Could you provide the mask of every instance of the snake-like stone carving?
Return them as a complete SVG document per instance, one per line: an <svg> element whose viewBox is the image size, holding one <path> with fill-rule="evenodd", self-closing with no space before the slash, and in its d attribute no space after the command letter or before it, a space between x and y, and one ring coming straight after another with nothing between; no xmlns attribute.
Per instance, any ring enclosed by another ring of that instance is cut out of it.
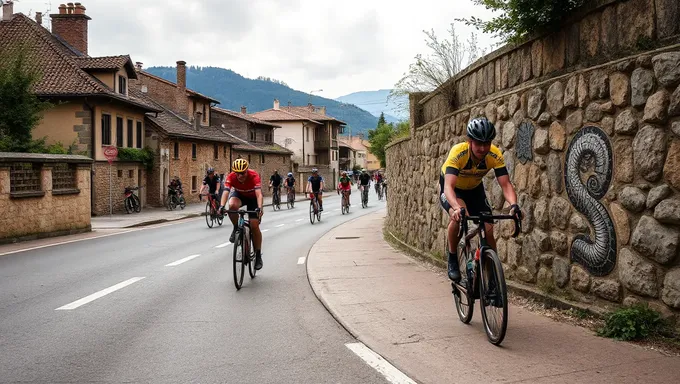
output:
<svg viewBox="0 0 680 384"><path fill-rule="evenodd" d="M567 150L565 162L565 186L569 199L576 209L587 217L592 225L594 232L594 241L589 235L577 234L572 242L570 255L572 260L584 266L593 276L606 276L615 268L617 251L616 246L616 231L612 220L604 205L599 201L608 191L612 177L613 153L610 141L605 132L597 127L587 126L576 133ZM587 178L587 183L582 183L581 172L591 173Z"/></svg>

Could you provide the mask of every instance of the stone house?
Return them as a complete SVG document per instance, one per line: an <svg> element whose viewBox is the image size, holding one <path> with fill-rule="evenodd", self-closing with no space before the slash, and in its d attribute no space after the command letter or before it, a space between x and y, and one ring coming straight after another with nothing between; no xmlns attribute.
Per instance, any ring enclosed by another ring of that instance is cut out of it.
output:
<svg viewBox="0 0 680 384"><path fill-rule="evenodd" d="M142 63L136 63L137 79L131 82L131 93L162 110L158 113L146 115L146 121L148 126L147 139L149 146L156 154L153 169L149 174L147 191L150 203L156 205L162 205L167 192L166 188L171 178L178 176L182 182L185 195L188 201L198 200L198 195L207 169L212 167L221 175L228 173L232 156L232 146L238 143L237 139L211 124L211 106L220 102L186 87L186 63L178 60L176 84L142 70Z"/></svg>
<svg viewBox="0 0 680 384"><path fill-rule="evenodd" d="M248 115L245 107L241 107L241 113L220 108L214 107L211 110L211 119L214 125L220 127L222 131L231 136L237 143L233 145L232 152L233 159L242 158L247 159L251 168L259 173L265 184L276 169L282 176L293 169L291 159L293 152L274 143L274 130L280 128L279 125L264 121ZM266 188L262 188L265 194L272 193Z"/></svg>
<svg viewBox="0 0 680 384"><path fill-rule="evenodd" d="M311 104L305 107L293 106L280 106L279 100L274 99L273 108L251 114L256 118L282 126L274 132L274 142L292 151L294 167L300 176L299 180L305 179L313 167L318 168L321 174L327 179L337 180L339 167L338 144L338 135L342 133L346 123L326 114L325 107L316 107ZM328 188L335 183L328 183Z"/></svg>
<svg viewBox="0 0 680 384"><path fill-rule="evenodd" d="M26 64L28 69L36 70L41 76L34 88L35 94L42 99L53 103L53 107L44 112L42 119L32 133L34 138L46 137L47 145L60 142L77 153L93 158L91 184L91 209L93 214L109 213L110 194L115 208L122 209L123 188L128 185L144 185L145 170L141 163L116 161L110 166L106 160L103 149L108 146L143 148L145 144L145 113L160 111L155 107L129 94L129 82L137 77L130 56L88 57L88 23L91 18L85 14L85 7L78 3L59 6L59 13L50 15L52 19L52 32L42 26L42 15L37 12L35 21L20 13L13 14L13 3L9 2L3 4L3 15L0 24L0 57L6 57L22 45L27 56ZM146 199L143 188L139 194L144 205Z"/></svg>

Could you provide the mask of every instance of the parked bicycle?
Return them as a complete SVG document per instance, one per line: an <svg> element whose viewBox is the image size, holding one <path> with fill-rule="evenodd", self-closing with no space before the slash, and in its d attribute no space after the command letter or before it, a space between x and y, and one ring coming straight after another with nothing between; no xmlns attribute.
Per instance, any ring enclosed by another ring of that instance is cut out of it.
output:
<svg viewBox="0 0 680 384"><path fill-rule="evenodd" d="M517 237L521 231L521 221L512 215L499 215L481 214L477 216L466 216L465 209L461 208L460 234L462 239L458 246L458 255L462 278L460 283L452 282L454 300L457 312L461 321L466 324L470 323L473 313L474 303L476 299L480 300L480 307L484 328L489 341L495 345L500 345L506 334L508 319L508 307L506 283L501 262L497 254L488 244L486 238L485 223L493 224L495 220L514 219L515 231L512 237ZM477 228L469 233L468 224L469 220L477 224ZM478 235L478 245L475 249L471 245L471 240ZM448 253L448 239L446 240L446 250Z"/></svg>
<svg viewBox="0 0 680 384"><path fill-rule="evenodd" d="M205 217L208 228L212 228L215 222L217 222L219 227L222 225L224 218L224 214L219 212L219 203L217 199L213 195L209 193L205 193L208 199L206 206L206 212Z"/></svg>
<svg viewBox="0 0 680 384"><path fill-rule="evenodd" d="M250 225L249 220L244 218L244 214L255 214L259 216L259 208L254 211L238 210L227 210L226 213L237 213L239 216L235 241L233 248L233 271L234 283L237 290L241 289L243 282L245 268L243 264L246 264L251 278L255 278L256 274L255 263L255 254L250 231Z"/></svg>
<svg viewBox="0 0 680 384"><path fill-rule="evenodd" d="M183 210L186 206L186 201L184 197L182 189L171 186L173 185L168 185L168 192L165 199L165 206L170 210L174 210L178 206Z"/></svg>
<svg viewBox="0 0 680 384"><path fill-rule="evenodd" d="M129 214L133 212L133 211L139 213L141 210L141 202L138 196L133 192L140 189L142 187L125 187L124 192L124 199L123 204L124 202L125 211Z"/></svg>
<svg viewBox="0 0 680 384"><path fill-rule="evenodd" d="M276 210L280 210L280 187L274 187L273 193L272 196L272 207L276 212Z"/></svg>
<svg viewBox="0 0 680 384"><path fill-rule="evenodd" d="M345 214L349 214L350 205L349 204L349 191L342 191L341 210L343 215Z"/></svg>
<svg viewBox="0 0 680 384"><path fill-rule="evenodd" d="M289 188L287 195L287 208L289 209L294 208L295 198L295 192L293 188Z"/></svg>
<svg viewBox="0 0 680 384"><path fill-rule="evenodd" d="M311 224L314 224L315 220L320 222L321 220L321 212L319 208L318 195L319 194L311 192L309 196L310 196L310 220Z"/></svg>

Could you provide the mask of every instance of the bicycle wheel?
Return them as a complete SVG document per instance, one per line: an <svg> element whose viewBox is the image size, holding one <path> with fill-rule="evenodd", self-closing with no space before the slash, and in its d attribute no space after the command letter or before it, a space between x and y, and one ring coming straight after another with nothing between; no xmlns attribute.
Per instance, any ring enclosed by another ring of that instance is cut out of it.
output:
<svg viewBox="0 0 680 384"><path fill-rule="evenodd" d="M314 201L312 199L312 202L310 202L310 220L311 224L314 224L316 218L315 205Z"/></svg>
<svg viewBox="0 0 680 384"><path fill-rule="evenodd" d="M508 312L507 291L501 262L495 251L488 249L484 251L480 271L480 306L484 327L488 338L491 343L498 346L503 340L506 333L508 318Z"/></svg>
<svg viewBox="0 0 680 384"><path fill-rule="evenodd" d="M252 240L250 235L250 231L248 227L244 227L248 236L245 236L245 242L247 250L244 254L244 258L248 256L248 268L249 274L251 278L255 278L256 274L255 263L255 258L254 251L252 247Z"/></svg>
<svg viewBox="0 0 680 384"><path fill-rule="evenodd" d="M209 200L206 204L206 212L205 216L206 220L206 223L209 228L212 228L213 226L213 216L211 213L211 206Z"/></svg>
<svg viewBox="0 0 680 384"><path fill-rule="evenodd" d="M215 217L216 222L217 220L218 226L220 226L222 225L224 220L224 216L220 214L216 214Z"/></svg>
<svg viewBox="0 0 680 384"><path fill-rule="evenodd" d="M179 198L179 205L182 210L186 207L186 201L184 197L183 196Z"/></svg>
<svg viewBox="0 0 680 384"><path fill-rule="evenodd" d="M141 212L141 201L138 196L133 194L132 197L133 199L134 209L137 213Z"/></svg>
<svg viewBox="0 0 680 384"><path fill-rule="evenodd" d="M243 282L244 274L244 268L243 264L244 260L243 254L243 234L239 231L236 235L236 242L233 247L233 271L234 283L237 290L240 290Z"/></svg>
<svg viewBox="0 0 680 384"><path fill-rule="evenodd" d="M453 291L454 301L459 318L464 324L468 324L472 318L474 310L474 301L472 298L472 293L469 288L467 294L464 294L453 286ZM461 242L458 246L458 252L457 252L459 264L459 269L461 274L466 280L466 267L467 261L465 245ZM470 284L466 284L464 280L460 283L465 286L470 287ZM448 254L448 238L447 240L446 251Z"/></svg>
<svg viewBox="0 0 680 384"><path fill-rule="evenodd" d="M125 198L124 202L124 206L126 213L130 214L131 213L134 211L134 207L133 207L131 198Z"/></svg>

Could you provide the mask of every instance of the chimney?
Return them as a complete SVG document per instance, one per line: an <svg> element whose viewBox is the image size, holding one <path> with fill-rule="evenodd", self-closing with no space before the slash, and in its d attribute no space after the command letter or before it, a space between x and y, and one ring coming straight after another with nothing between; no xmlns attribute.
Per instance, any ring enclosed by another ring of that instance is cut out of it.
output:
<svg viewBox="0 0 680 384"><path fill-rule="evenodd" d="M144 63L140 62L136 62L135 65L135 69L137 72L141 72L142 70L142 64Z"/></svg>
<svg viewBox="0 0 680 384"><path fill-rule="evenodd" d="M325 115L326 115L326 106L322 106L321 108L320 106L320 114Z"/></svg>
<svg viewBox="0 0 680 384"><path fill-rule="evenodd" d="M59 35L62 38L70 45L86 56L88 53L88 21L92 19L85 14L85 7L80 3L68 3L68 6L62 3L59 7L59 13L50 15L52 22L52 33Z"/></svg>
<svg viewBox="0 0 680 384"><path fill-rule="evenodd" d="M273 108L275 110L279 110L280 108L279 100L278 99L274 99L274 103Z"/></svg>
<svg viewBox="0 0 680 384"><path fill-rule="evenodd" d="M241 113L243 114L247 114L247 107L245 106L241 106Z"/></svg>
<svg viewBox="0 0 680 384"><path fill-rule="evenodd" d="M200 122L202 121L202 112L198 111L195 112L194 124L194 128L197 132L198 131L200 126Z"/></svg>
<svg viewBox="0 0 680 384"><path fill-rule="evenodd" d="M3 13L2 20L5 21L11 20L14 12L13 11L13 2L14 1L10 0L8 1L3 3L2 5Z"/></svg>
<svg viewBox="0 0 680 384"><path fill-rule="evenodd" d="M308 107L309 111L314 112L314 108L312 104L313 103L308 103Z"/></svg>
<svg viewBox="0 0 680 384"><path fill-rule="evenodd" d="M177 65L176 70L176 94L175 98L177 111L184 116L189 115L188 110L188 100L186 94L186 62L181 60L176 62Z"/></svg>
<svg viewBox="0 0 680 384"><path fill-rule="evenodd" d="M35 19L37 24L42 26L42 12L36 12L35 17Z"/></svg>

